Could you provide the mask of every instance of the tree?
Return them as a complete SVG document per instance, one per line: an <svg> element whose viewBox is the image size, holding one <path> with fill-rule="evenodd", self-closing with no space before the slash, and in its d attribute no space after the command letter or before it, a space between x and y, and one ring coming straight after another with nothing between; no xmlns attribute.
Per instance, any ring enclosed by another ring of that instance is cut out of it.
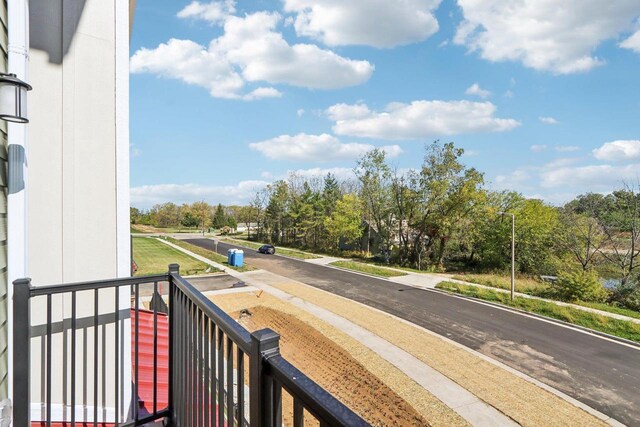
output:
<svg viewBox="0 0 640 427"><path fill-rule="evenodd" d="M390 189L391 171L386 162L386 155L384 151L380 149L375 149L366 153L358 162L354 172L361 185L360 197L363 202L365 219L369 222L369 226L374 226L377 232L380 236L384 244L388 249L391 245L391 230L393 222L393 210Z"/></svg>
<svg viewBox="0 0 640 427"><path fill-rule="evenodd" d="M204 234L205 229L210 226L211 222L211 218L210 211L211 213L211 208L209 204L203 201L199 202L194 202L191 206L190 210L191 214L197 221L197 225Z"/></svg>
<svg viewBox="0 0 640 427"><path fill-rule="evenodd" d="M603 248L607 238L604 228L596 218L588 216L585 214L578 214L569 209L563 209L559 217L561 226L558 235L558 243L561 249L571 254L573 258L579 263L583 271L587 271L592 267L597 264L600 259L599 255L599 251Z"/></svg>
<svg viewBox="0 0 640 427"><path fill-rule="evenodd" d="M223 206L220 204L218 204L214 212L212 224L214 228L219 229L227 225L227 219L224 210Z"/></svg>
<svg viewBox="0 0 640 427"><path fill-rule="evenodd" d="M624 287L639 268L640 252L640 193L637 193L634 187L626 185L623 189L614 192L607 197L610 202L610 209L604 217L605 224L604 231L607 237L606 246L599 251L607 260L618 268L621 278L621 283Z"/></svg>
<svg viewBox="0 0 640 427"><path fill-rule="evenodd" d="M278 244L283 242L288 224L288 209L290 205L289 200L289 187L286 181L280 180L268 186L269 198L265 214L265 224L270 233L272 242Z"/></svg>
<svg viewBox="0 0 640 427"><path fill-rule="evenodd" d="M180 221L180 210L178 206L174 204L169 202L161 205L156 205L151 209L154 213L154 219L156 227L168 227L175 226L179 225Z"/></svg>
<svg viewBox="0 0 640 427"><path fill-rule="evenodd" d="M355 194L344 194L336 203L335 209L329 217L325 218L324 223L332 241L339 248L340 239L344 239L348 243L352 243L362 237L362 226L363 204L359 197Z"/></svg>

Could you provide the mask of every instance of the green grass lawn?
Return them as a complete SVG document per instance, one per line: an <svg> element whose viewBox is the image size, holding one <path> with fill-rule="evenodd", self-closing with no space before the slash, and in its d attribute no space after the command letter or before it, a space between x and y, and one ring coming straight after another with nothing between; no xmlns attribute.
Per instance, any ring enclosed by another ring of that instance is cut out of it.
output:
<svg viewBox="0 0 640 427"><path fill-rule="evenodd" d="M153 238L139 237L133 237L133 256L134 260L138 266L138 270L135 275L137 276L153 274L160 274L168 271L168 265L172 263L176 263L180 265L180 274L184 276L219 271L212 267L160 242Z"/></svg>
<svg viewBox="0 0 640 427"><path fill-rule="evenodd" d="M579 310L574 308L559 306L551 302L521 297L511 301L509 294L472 286L449 282L442 282L435 287L450 292L493 302L564 321L570 323L638 342L640 342L640 325L629 321L624 321Z"/></svg>
<svg viewBox="0 0 640 427"><path fill-rule="evenodd" d="M276 246L276 254L287 256L294 258L301 259L313 259L320 258L320 256L287 248ZM256 250L263 245L263 243L253 242L246 240L242 240L230 238L222 238L221 241L232 244L244 246Z"/></svg>
<svg viewBox="0 0 640 427"><path fill-rule="evenodd" d="M178 246L210 260L224 265L237 271L241 272L245 272L254 270L255 269L245 263L242 267L236 267L228 265L226 256L217 253L183 241L171 238L172 237L166 237L166 240Z"/></svg>
<svg viewBox="0 0 640 427"><path fill-rule="evenodd" d="M382 277L390 277L403 276L407 274L402 272L379 267L369 264L351 261L335 261L329 265L331 265L342 268L355 271L377 276Z"/></svg>

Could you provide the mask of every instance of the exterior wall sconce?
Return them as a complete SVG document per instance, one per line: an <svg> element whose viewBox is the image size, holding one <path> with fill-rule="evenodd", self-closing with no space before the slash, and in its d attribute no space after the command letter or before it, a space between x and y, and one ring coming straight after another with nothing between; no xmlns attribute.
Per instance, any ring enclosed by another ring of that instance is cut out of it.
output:
<svg viewBox="0 0 640 427"><path fill-rule="evenodd" d="M28 123L27 112L27 92L33 89L31 86L18 78L15 74L10 74L0 73L0 119L11 122L20 123Z"/></svg>

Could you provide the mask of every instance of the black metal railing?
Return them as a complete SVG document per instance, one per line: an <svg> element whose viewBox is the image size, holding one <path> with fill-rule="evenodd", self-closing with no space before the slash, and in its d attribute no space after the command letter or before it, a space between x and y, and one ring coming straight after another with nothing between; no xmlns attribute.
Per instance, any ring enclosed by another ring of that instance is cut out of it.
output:
<svg viewBox="0 0 640 427"><path fill-rule="evenodd" d="M156 421L175 426L282 426L284 413L287 423L297 427L305 424L305 413L323 426L365 426L366 422L283 358L279 350L279 335L268 328L251 334L180 275L178 265L172 263L167 274L52 286L33 287L29 279L14 281L14 388L13 426L27 426L33 423L49 426L54 422L65 422L69 425L94 425L139 426ZM283 390L291 396L292 407L283 408Z"/></svg>

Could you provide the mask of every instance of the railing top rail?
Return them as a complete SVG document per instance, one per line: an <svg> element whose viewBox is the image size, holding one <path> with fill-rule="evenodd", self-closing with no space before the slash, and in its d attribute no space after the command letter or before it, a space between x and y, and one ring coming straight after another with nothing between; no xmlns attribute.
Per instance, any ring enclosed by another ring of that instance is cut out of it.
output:
<svg viewBox="0 0 640 427"><path fill-rule="evenodd" d="M139 276L126 278L112 279L84 282L41 286L31 286L30 291L30 297L41 296L45 295L97 289L138 284L151 283L158 281L169 281L169 273L155 275Z"/></svg>
<svg viewBox="0 0 640 427"><path fill-rule="evenodd" d="M323 423L334 426L351 426L358 427L370 426L367 422L299 370L280 355L275 355L266 359L265 362L269 368L269 373L280 382L282 383L283 387L289 391L294 398L299 399L307 410L321 421L321 426Z"/></svg>
<svg viewBox="0 0 640 427"><path fill-rule="evenodd" d="M227 336L231 338L240 349L245 353L249 353L251 348L251 337L249 332L235 321L234 319L216 305L186 280L182 278L179 274L171 273L170 274L176 287L186 294L189 299L197 305L199 309L221 329Z"/></svg>

